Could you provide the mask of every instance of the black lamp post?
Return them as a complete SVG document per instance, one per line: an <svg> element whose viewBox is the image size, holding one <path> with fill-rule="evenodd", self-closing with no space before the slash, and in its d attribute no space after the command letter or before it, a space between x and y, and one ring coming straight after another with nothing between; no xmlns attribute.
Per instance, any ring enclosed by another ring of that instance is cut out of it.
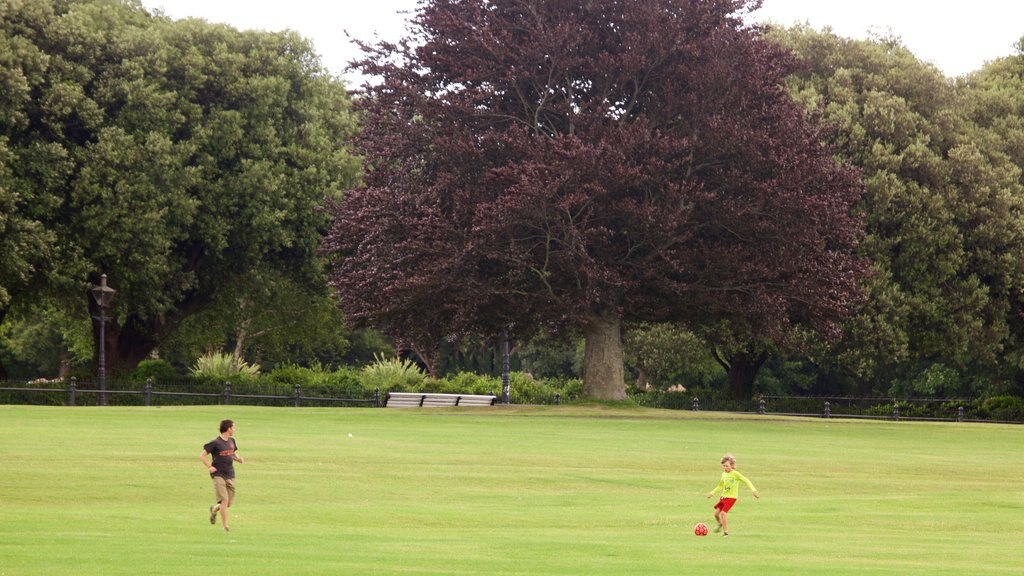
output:
<svg viewBox="0 0 1024 576"><path fill-rule="evenodd" d="M510 404L510 391L509 368L510 345L508 331L506 330L503 334L503 352L502 375L502 393L501 402L504 404Z"/></svg>
<svg viewBox="0 0 1024 576"><path fill-rule="evenodd" d="M99 339L98 362L99 405L106 406L105 388L105 324L107 317L105 312L114 296L116 290L107 286L107 277L104 273L101 277L100 285L91 289L92 294L99 308L100 312L99 316L93 317L100 321Z"/></svg>

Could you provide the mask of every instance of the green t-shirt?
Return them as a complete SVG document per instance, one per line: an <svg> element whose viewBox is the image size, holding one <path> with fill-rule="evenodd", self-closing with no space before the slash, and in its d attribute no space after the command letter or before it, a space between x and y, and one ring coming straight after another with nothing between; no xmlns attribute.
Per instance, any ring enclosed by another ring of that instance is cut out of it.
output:
<svg viewBox="0 0 1024 576"><path fill-rule="evenodd" d="M743 482L753 493L756 489L750 480L734 469L730 472L723 472L719 483L711 493L714 494L720 491L722 498L737 498L739 490L739 482Z"/></svg>

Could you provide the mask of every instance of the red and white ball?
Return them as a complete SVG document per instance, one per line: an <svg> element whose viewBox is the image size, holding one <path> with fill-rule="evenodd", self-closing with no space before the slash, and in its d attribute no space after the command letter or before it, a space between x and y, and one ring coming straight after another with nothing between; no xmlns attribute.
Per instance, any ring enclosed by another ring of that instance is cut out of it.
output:
<svg viewBox="0 0 1024 576"><path fill-rule="evenodd" d="M698 536L706 536L709 532L708 526L704 523L697 523L694 528L694 534Z"/></svg>

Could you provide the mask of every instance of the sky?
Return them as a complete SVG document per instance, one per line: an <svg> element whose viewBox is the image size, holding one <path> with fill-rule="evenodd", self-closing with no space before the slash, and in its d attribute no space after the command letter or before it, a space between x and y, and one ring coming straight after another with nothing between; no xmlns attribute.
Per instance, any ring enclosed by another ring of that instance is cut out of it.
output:
<svg viewBox="0 0 1024 576"><path fill-rule="evenodd" d="M865 39L872 35L897 36L920 59L935 65L949 77L959 76L981 68L988 61L1016 53L1013 45L1024 36L1024 0L764 0L763 7L753 15L757 21L786 25L805 23L816 29L830 28L840 36ZM327 70L355 84L358 77L344 72L348 62L360 54L348 36L363 40L397 40L404 35L406 21L420 2L413 0L141 0L148 9L159 9L172 18L196 17L229 24L239 29L294 30L312 40Z"/></svg>

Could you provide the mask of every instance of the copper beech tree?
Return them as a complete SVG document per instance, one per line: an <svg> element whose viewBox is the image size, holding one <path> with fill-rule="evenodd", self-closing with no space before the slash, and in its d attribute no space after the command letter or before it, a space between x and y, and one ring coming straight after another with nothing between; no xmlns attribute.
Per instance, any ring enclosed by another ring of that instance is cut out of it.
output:
<svg viewBox="0 0 1024 576"><path fill-rule="evenodd" d="M784 341L799 328L834 335L835 321L849 313L865 264L854 255L861 224L850 212L861 191L858 172L835 161L812 117L788 97L783 83L796 61L740 18L760 4L750 0L429 0L421 5L402 43L364 46L365 58L355 66L370 79L357 103L364 114L365 130L357 141L366 163L365 185L331 206L335 221L324 246L335 262L331 282L352 322L378 326L425 349L466 334L533 334L539 328L577 327L585 337L584 396L620 400L625 396L620 330L625 320L678 322L706 334L728 332L728 340Z"/></svg>

